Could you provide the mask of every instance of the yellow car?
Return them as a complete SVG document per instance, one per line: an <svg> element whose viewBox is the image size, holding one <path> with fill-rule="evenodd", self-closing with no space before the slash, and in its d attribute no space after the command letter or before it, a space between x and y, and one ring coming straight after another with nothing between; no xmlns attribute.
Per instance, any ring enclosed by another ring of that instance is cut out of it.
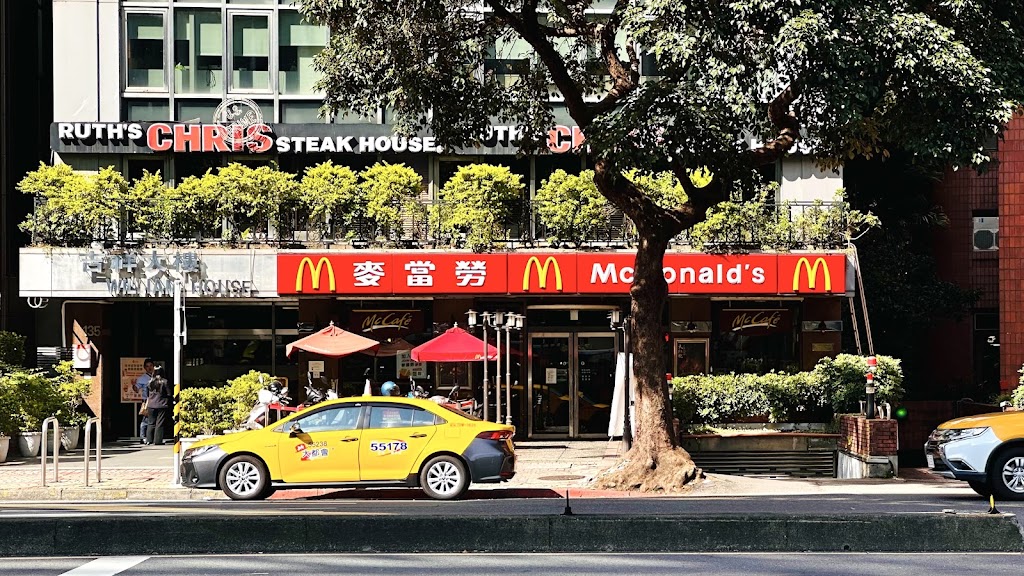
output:
<svg viewBox="0 0 1024 576"><path fill-rule="evenodd" d="M1024 411L985 414L955 419L941 424L930 436L925 446L925 451L929 470L944 477L967 481L973 490L984 496L992 495L1005 500L1024 500Z"/></svg>
<svg viewBox="0 0 1024 576"><path fill-rule="evenodd" d="M471 482L488 483L507 481L515 475L514 427L483 421L452 408L426 400L394 397L362 397L333 400L317 404L262 429L229 434L197 442L184 452L180 467L182 482L187 487L223 490L231 499L248 500L266 498L278 489L408 486L419 486L434 499L456 499L465 493Z"/></svg>

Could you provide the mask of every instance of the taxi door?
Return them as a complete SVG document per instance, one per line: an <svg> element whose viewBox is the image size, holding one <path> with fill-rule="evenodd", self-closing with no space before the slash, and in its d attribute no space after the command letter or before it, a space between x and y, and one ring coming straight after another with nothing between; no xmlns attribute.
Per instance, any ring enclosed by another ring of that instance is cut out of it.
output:
<svg viewBox="0 0 1024 576"><path fill-rule="evenodd" d="M360 479L364 481L405 480L412 471L412 467L436 432L435 416L431 412L415 407L396 404L367 406L369 413L360 444L359 456L360 468Z"/></svg>
<svg viewBox="0 0 1024 576"><path fill-rule="evenodd" d="M357 404L330 405L310 412L286 424L278 444L279 461L283 481L289 483L319 483L359 481L359 451L361 432L359 425L362 406ZM291 427L297 424L299 429L292 434Z"/></svg>

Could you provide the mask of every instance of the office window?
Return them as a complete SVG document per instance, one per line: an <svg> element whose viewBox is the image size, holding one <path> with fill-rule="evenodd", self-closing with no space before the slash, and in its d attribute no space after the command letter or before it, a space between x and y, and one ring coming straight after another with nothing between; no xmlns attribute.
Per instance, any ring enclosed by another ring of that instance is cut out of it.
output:
<svg viewBox="0 0 1024 576"><path fill-rule="evenodd" d="M213 122L214 113L220 102L215 100L203 100L184 99L176 101L176 120L180 122L198 122L209 123Z"/></svg>
<svg viewBox="0 0 1024 576"><path fill-rule="evenodd" d="M318 101L281 101L281 114L282 122L288 124L321 123L325 123L325 119L319 116L319 109L322 104Z"/></svg>
<svg viewBox="0 0 1024 576"><path fill-rule="evenodd" d="M164 15L156 13L126 13L126 22L127 88L166 89L164 50Z"/></svg>
<svg viewBox="0 0 1024 576"><path fill-rule="evenodd" d="M270 35L268 15L244 14L231 14L232 34L232 91L269 91L271 87L270 82Z"/></svg>
<svg viewBox="0 0 1024 576"><path fill-rule="evenodd" d="M314 58L327 43L328 32L326 27L309 24L303 20L298 12L282 11L279 14L279 92L283 94L310 94L314 92L314 85L321 76L313 67Z"/></svg>
<svg viewBox="0 0 1024 576"><path fill-rule="evenodd" d="M138 99L127 99L123 100L125 109L125 116L124 120L134 122L166 121L171 120L168 100L165 98L160 100Z"/></svg>
<svg viewBox="0 0 1024 576"><path fill-rule="evenodd" d="M174 90L179 93L221 93L223 86L223 36L220 10L181 9L175 12L174 43Z"/></svg>

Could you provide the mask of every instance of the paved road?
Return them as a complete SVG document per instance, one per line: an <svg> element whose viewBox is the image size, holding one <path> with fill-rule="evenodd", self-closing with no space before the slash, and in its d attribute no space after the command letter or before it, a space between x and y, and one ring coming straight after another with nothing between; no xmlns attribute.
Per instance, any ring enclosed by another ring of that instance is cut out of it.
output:
<svg viewBox="0 0 1024 576"><path fill-rule="evenodd" d="M842 574L855 576L980 575L991 576L1018 575L1023 557L1019 554L803 554L457 554L395 554L195 556L18 559L5 559L0 566L0 573L24 576L88 575L92 576L191 575L261 575L362 574L472 576L490 574L506 576L512 574L556 574L560 576L591 574L637 574L654 575L701 574L711 576L746 576Z"/></svg>
<svg viewBox="0 0 1024 576"><path fill-rule="evenodd" d="M110 515L200 515L209 514L280 515L317 514L374 515L459 516L463 517L549 515L563 513L565 501L557 498L472 499L452 502L440 502L427 499L398 500L394 499L312 499L254 502L212 501L10 502L0 502L0 517L58 517ZM959 513L987 512L988 503L979 497L965 494L948 496L892 494L827 494L829 495L674 498L612 498L572 499L570 504L574 514L635 515L690 515L769 514L792 515L934 513L950 510ZM998 503L999 511L1024 516L1024 502Z"/></svg>

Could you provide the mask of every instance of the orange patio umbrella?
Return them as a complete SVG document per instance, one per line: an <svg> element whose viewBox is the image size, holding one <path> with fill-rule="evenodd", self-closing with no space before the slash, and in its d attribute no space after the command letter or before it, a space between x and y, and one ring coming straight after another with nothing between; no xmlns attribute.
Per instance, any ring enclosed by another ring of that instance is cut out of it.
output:
<svg viewBox="0 0 1024 576"><path fill-rule="evenodd" d="M344 330L334 325L333 320L329 326L317 332L286 345L286 356L290 357L296 349L333 358L340 358L355 353L375 349L380 346L380 342Z"/></svg>

